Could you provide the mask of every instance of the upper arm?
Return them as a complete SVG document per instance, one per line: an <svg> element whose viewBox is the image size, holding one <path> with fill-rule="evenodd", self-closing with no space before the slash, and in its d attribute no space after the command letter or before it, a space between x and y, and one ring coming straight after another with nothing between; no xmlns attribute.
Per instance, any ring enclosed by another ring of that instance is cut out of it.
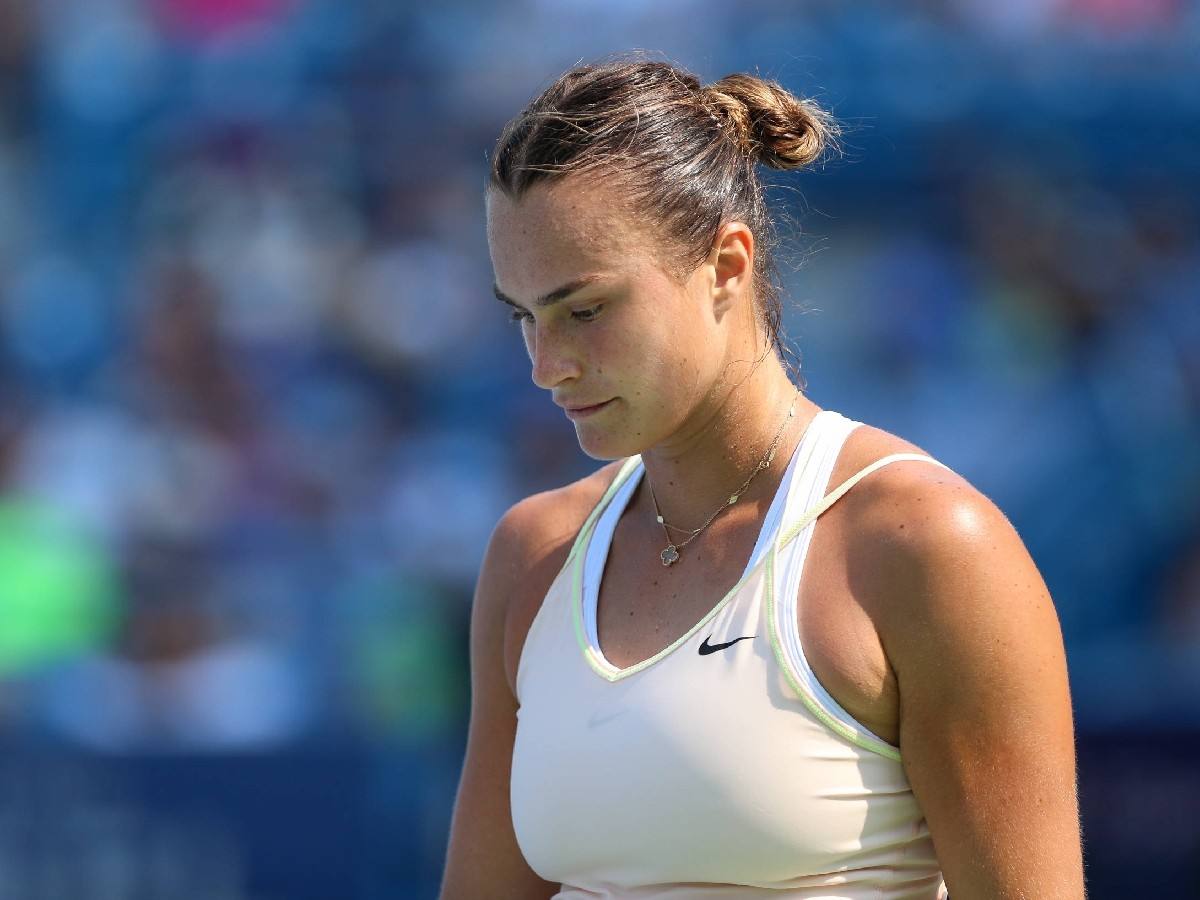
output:
<svg viewBox="0 0 1200 900"><path fill-rule="evenodd" d="M989 500L955 475L927 474L908 480L895 497L885 525L876 532L879 609L876 622L900 690L900 752L913 792L923 810L950 895L957 900L980 898L1082 898L1084 894L1073 728L1064 649L1059 624L1047 587L1012 524Z"/></svg>
<svg viewBox="0 0 1200 900"><path fill-rule="evenodd" d="M489 541L474 596L470 625L471 706L466 751L452 819L440 900L468 900L492 895L528 900L549 898L559 891L559 885L542 879L529 867L517 844L512 822L509 793L517 705L506 677L503 660L507 612L524 566L532 516L536 515L536 501L532 497L513 507L498 523Z"/></svg>

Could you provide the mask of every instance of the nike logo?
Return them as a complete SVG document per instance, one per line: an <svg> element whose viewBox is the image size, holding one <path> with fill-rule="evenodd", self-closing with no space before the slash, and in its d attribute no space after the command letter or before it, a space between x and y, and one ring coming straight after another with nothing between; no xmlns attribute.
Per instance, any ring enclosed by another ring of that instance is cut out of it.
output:
<svg viewBox="0 0 1200 900"><path fill-rule="evenodd" d="M741 640L751 639L756 636L744 636L728 642L713 645L708 642L707 636L699 648L700 655L705 655L713 653L731 646Z"/></svg>

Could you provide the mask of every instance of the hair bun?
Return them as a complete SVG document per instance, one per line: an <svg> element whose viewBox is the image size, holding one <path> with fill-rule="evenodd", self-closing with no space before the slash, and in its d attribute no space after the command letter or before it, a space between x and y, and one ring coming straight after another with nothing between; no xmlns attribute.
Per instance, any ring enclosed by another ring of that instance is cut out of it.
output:
<svg viewBox="0 0 1200 900"><path fill-rule="evenodd" d="M794 169L806 167L819 159L826 150L835 145L839 130L833 118L812 100L797 97L775 82L742 73L728 75L704 89L705 98L720 122L722 116L733 126L733 137L746 154L773 168Z"/></svg>

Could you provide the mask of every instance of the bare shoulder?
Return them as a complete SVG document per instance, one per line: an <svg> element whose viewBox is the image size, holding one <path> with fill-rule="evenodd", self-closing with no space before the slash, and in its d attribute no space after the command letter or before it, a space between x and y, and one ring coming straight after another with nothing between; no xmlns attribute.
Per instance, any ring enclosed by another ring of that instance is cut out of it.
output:
<svg viewBox="0 0 1200 900"><path fill-rule="evenodd" d="M896 460L866 475L840 501L853 524L849 531L854 551L924 551L944 540L1013 527L995 504L961 475L948 468L923 460ZM898 453L914 453L937 458L936 454L888 431L864 424L856 428L848 437L830 479L831 489L881 458Z"/></svg>
<svg viewBox="0 0 1200 900"><path fill-rule="evenodd" d="M928 681L927 665L935 663L943 674L954 675L951 664L968 647L978 652L960 657L965 665L975 664L982 652L994 652L984 644L1011 641L1016 630L1025 628L1025 647L1054 657L1062 653L1061 631L1049 592L1019 533L998 505L961 475L924 460L898 460L871 472L841 499L842 535L850 587L857 603L870 619L903 701L906 674L911 698L914 678ZM935 456L916 445L884 430L864 425L853 430L841 453L830 486L886 455L908 452Z"/></svg>
<svg viewBox="0 0 1200 900"><path fill-rule="evenodd" d="M853 520L852 538L857 554L868 554L874 571L886 560L894 564L934 566L953 562L956 556L986 543L995 551L1012 553L1021 542L1011 523L995 503L959 473L923 460L899 460L884 466L865 477L841 500ZM897 453L915 453L938 458L923 448L883 429L861 424L847 440L831 478L834 486L880 458Z"/></svg>
<svg viewBox="0 0 1200 900"><path fill-rule="evenodd" d="M507 510L497 523L492 540L500 543L510 563L528 565L560 552L564 559L579 529L612 480L623 461L619 460L607 464L586 476L566 485L533 494L517 502Z"/></svg>
<svg viewBox="0 0 1200 900"><path fill-rule="evenodd" d="M847 542L857 572L855 593L871 616L903 694L907 673L911 696L915 679L948 678L947 687L963 687L968 668L976 670L1002 646L1046 662L1048 668L1061 668L1063 649L1061 630L1049 590L1017 530L997 504L955 472L923 461L896 461L870 474L846 495L851 525ZM887 453L925 451L884 431L860 428L864 432L846 463L857 468Z"/></svg>
<svg viewBox="0 0 1200 900"><path fill-rule="evenodd" d="M1082 870L1074 765L1073 724L1061 627L1048 588L1014 526L996 504L959 475L927 462L899 460L871 473L846 494L847 542L856 597L873 621L897 683L899 696L899 742L906 772L925 814L951 895L1083 897ZM886 432L864 426L855 430L838 462L844 478L888 453L925 451Z"/></svg>
<svg viewBox="0 0 1200 900"><path fill-rule="evenodd" d="M607 464L575 482L528 496L510 507L497 523L490 541L481 578L489 581L492 600L504 606L504 666L509 686L515 696L516 672L525 637L547 591L561 568L582 525L615 476L623 459Z"/></svg>
<svg viewBox="0 0 1200 900"><path fill-rule="evenodd" d="M940 592L929 589L938 585L947 594L947 580L964 575L968 564L992 569L1031 572L1033 565L1014 526L994 502L957 472L923 460L897 460L869 474L841 499L847 519L847 551L860 573L855 593L866 605L883 639L889 629L912 627L918 605L935 603ZM854 430L846 442L830 482L837 485L877 459L896 453L916 453L937 457L916 444L874 426L862 425Z"/></svg>
<svg viewBox="0 0 1200 900"><path fill-rule="evenodd" d="M845 500L858 501L863 510L899 504L924 502L919 498L926 491L957 493L961 494L973 492L986 500L965 478L947 468L922 460L899 460L872 472L847 495ZM896 453L914 453L937 458L935 454L908 440L880 428L863 424L851 432L844 445L830 479L831 486L835 486L877 460Z"/></svg>

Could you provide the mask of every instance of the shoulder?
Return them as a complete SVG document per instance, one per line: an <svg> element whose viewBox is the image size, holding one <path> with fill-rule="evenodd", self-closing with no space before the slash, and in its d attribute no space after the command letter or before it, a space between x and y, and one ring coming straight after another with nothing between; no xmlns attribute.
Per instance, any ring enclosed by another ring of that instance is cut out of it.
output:
<svg viewBox="0 0 1200 900"><path fill-rule="evenodd" d="M493 530L488 549L487 560L490 564L527 571L530 567L556 560L561 566L581 526L612 482L624 460L619 460L607 464L575 482L528 496L514 504L501 516Z"/></svg>
<svg viewBox="0 0 1200 900"><path fill-rule="evenodd" d="M572 483L528 496L514 504L502 515L492 532L480 573L475 603L488 605L491 619L502 624L505 672L515 697L515 672L525 637L547 591L563 565L581 527L615 477L624 460L617 460Z"/></svg>
<svg viewBox="0 0 1200 900"><path fill-rule="evenodd" d="M885 605L874 610L886 621L887 613L895 611L903 620L916 604L931 602L935 580L965 574L967 569L1029 562L1027 553L1012 523L994 502L954 470L922 460L898 460L871 472L841 499L849 519L848 548L866 573L863 591ZM831 479L831 488L882 457L897 453L916 453L933 456L919 446L886 431L862 424L848 438Z"/></svg>
<svg viewBox="0 0 1200 900"><path fill-rule="evenodd" d="M1048 589L1016 529L997 504L955 472L923 461L897 461L869 474L839 501L848 504L847 549L857 574L852 589L873 620L904 699L906 692L911 699L936 684L946 689L966 686L1006 657L999 648L1020 649L1027 660L1038 658L1058 664L1063 649L1060 627ZM844 464L849 474L890 453L926 451L884 431L861 425L847 442Z"/></svg>
<svg viewBox="0 0 1200 900"><path fill-rule="evenodd" d="M1082 897L1071 705L1062 632L1050 593L1014 526L995 503L957 474L926 462L899 460L871 473L846 494L848 567L855 595L874 623L898 689L899 739L905 770L926 816L951 893L995 896L1037 891L1039 896ZM844 478L890 453L924 451L880 430L860 426L844 449Z"/></svg>
<svg viewBox="0 0 1200 900"><path fill-rule="evenodd" d="M938 549L953 549L954 543L1013 528L996 504L956 471L926 460L896 460L867 474L839 502L851 520L850 534L856 550L895 556L895 561L929 559ZM881 458L899 453L912 453L938 458L923 448L886 430L863 424L853 430L846 441L830 479L831 490Z"/></svg>

